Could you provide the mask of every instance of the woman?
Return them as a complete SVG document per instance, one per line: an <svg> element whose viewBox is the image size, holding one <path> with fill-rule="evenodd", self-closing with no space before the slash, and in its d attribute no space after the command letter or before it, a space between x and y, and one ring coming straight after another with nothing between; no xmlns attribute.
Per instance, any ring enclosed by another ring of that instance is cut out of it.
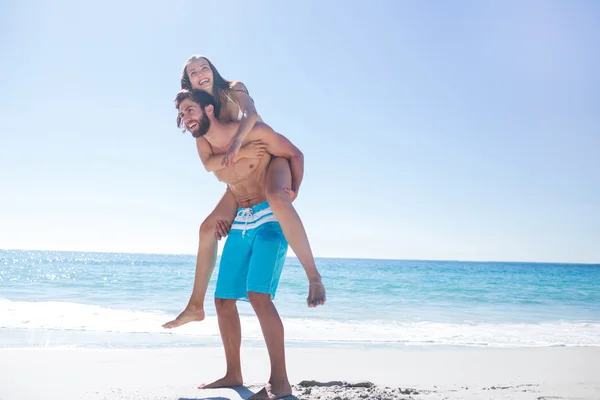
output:
<svg viewBox="0 0 600 400"><path fill-rule="evenodd" d="M181 79L181 89L202 89L215 97L217 104L215 112L221 122L240 121L240 125L233 141L223 158L222 168L232 165L240 149L242 142L257 121L262 121L257 112L252 99L243 83L227 81L222 77L214 66L206 57L192 56L185 63ZM280 157L274 157L270 164L267 177L267 200L281 226L287 241L304 268L309 280L309 293L307 299L308 307L314 307L324 304L326 297L320 274L318 273L307 236L301 220L292 204L297 195L297 188L292 188L291 170L287 160ZM174 320L162 325L166 328L173 328L191 321L199 321L204 319L203 305L208 283L216 262L218 240L227 235L238 208L234 195L227 189L224 195L211 214L203 221L200 228L195 280L191 297L185 310Z"/></svg>

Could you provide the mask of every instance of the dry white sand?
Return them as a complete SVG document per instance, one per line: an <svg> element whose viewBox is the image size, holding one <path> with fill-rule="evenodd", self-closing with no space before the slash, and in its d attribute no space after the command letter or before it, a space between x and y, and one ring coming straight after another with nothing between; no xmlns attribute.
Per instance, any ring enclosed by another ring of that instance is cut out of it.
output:
<svg viewBox="0 0 600 400"><path fill-rule="evenodd" d="M316 348L289 348L287 352L289 376L297 399L529 399L541 400L576 399L600 400L600 348L480 349L406 349ZM266 348L247 348L242 351L244 376L247 388L238 389L198 390L196 385L220 377L224 371L224 360L221 348L127 350L43 349L0 349L0 400L136 399L211 400L243 399L260 389L269 373ZM327 387L319 387L308 383L298 384L309 379L321 382L342 381ZM347 383L372 382L375 388L351 388Z"/></svg>

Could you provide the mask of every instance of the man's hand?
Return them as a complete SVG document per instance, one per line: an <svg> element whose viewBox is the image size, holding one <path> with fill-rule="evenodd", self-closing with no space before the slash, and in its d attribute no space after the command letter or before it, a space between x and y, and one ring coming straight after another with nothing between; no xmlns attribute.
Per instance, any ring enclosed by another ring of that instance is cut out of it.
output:
<svg viewBox="0 0 600 400"><path fill-rule="evenodd" d="M222 165L229 167L232 166L234 161L237 157L241 146L241 142L238 140L234 139L231 144L224 156L222 161Z"/></svg>
<svg viewBox="0 0 600 400"><path fill-rule="evenodd" d="M234 155L230 162L227 166L231 166L236 161L240 159L247 158L259 158L264 157L267 153L267 145L262 142L257 140L250 142L243 146L238 150L236 155ZM228 151L223 158L222 164L223 166L227 160L229 163L228 157L232 148L231 146ZM235 144L232 142L232 146Z"/></svg>
<svg viewBox="0 0 600 400"><path fill-rule="evenodd" d="M297 197L297 191L295 191L290 188L283 188L284 191L290 195L290 202L293 202Z"/></svg>
<svg viewBox="0 0 600 400"><path fill-rule="evenodd" d="M264 157L267 153L267 145L260 141L253 141L248 143L242 147L239 153L239 158L259 158Z"/></svg>
<svg viewBox="0 0 600 400"><path fill-rule="evenodd" d="M217 240L221 240L223 238L227 236L230 230L230 226L227 222L223 220L219 220L217 223L216 227L215 236Z"/></svg>

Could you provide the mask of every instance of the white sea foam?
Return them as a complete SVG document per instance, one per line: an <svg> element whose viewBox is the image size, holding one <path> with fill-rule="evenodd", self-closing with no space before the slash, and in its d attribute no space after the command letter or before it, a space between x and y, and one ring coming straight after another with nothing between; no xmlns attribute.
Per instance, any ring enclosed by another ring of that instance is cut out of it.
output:
<svg viewBox="0 0 600 400"><path fill-rule="evenodd" d="M455 323L352 320L341 321L318 319L284 318L287 342L345 343L472 346L511 347L568 346L600 346L600 321L558 321L542 323ZM201 323L188 324L173 330L164 330L161 325L174 316L158 311L122 310L69 302L23 302L0 299L0 338L4 329L17 329L127 333L171 334L198 337L218 337L217 319L210 315ZM262 339L262 334L256 317L242 316L243 336L248 339Z"/></svg>

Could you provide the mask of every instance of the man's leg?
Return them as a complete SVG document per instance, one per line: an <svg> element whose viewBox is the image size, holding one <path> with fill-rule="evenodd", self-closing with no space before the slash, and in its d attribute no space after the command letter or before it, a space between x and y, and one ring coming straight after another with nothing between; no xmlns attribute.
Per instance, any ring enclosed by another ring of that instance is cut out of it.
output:
<svg viewBox="0 0 600 400"><path fill-rule="evenodd" d="M219 267L215 292L215 302L220 332L225 352L227 369L224 377L206 385L200 385L199 388L210 388L239 386L243 384L240 358L241 336L241 329L239 316L236 304L237 299L247 298L246 284L251 253L250 243L239 230L231 230L228 236L223 251Z"/></svg>
<svg viewBox="0 0 600 400"><path fill-rule="evenodd" d="M208 384L203 384L197 387L201 389L208 388L212 388L242 386L243 382L241 367L240 349L241 345L241 325L235 299L229 299L215 298L215 303L217 314L219 328L225 352L226 360L226 373L224 377Z"/></svg>
<svg viewBox="0 0 600 400"><path fill-rule="evenodd" d="M248 297L259 320L268 351L271 365L271 371L268 385L249 399L253 400L266 399L274 399L290 395L292 390L288 380L285 358L284 331L283 324L272 300L275 296L287 252L288 244L278 222L268 222L254 229L254 237L247 281Z"/></svg>
<svg viewBox="0 0 600 400"><path fill-rule="evenodd" d="M250 400L267 399L275 399L287 396L291 394L292 390L288 379L285 358L284 329L282 322L269 293L248 292L248 296L254 310L259 320L270 358L271 370L269 381L269 385L248 399Z"/></svg>

